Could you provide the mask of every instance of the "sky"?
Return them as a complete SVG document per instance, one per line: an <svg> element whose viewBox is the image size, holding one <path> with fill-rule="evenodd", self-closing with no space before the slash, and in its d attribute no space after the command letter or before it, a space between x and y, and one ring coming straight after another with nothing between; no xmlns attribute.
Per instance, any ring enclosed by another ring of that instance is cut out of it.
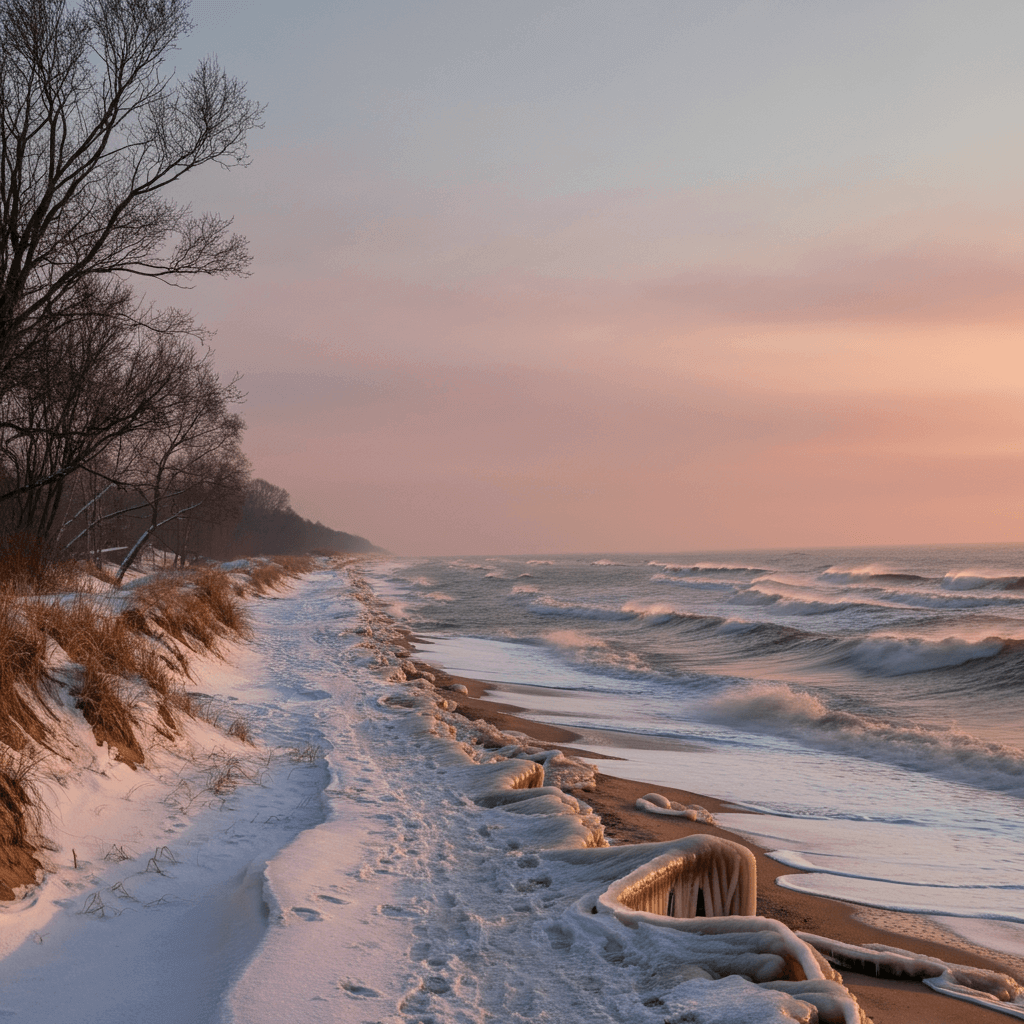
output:
<svg viewBox="0 0 1024 1024"><path fill-rule="evenodd" d="M216 334L216 363L225 375L242 372L252 473L289 490L296 511L404 554L667 551L1020 540L1024 499L1024 229L1021 193L1024 5L1017 0L585 0L293 0L194 0L195 28L174 58L182 72L210 52L268 108L245 170L204 169L182 185L180 198L232 217L254 254L249 278L198 281L185 301Z"/></svg>

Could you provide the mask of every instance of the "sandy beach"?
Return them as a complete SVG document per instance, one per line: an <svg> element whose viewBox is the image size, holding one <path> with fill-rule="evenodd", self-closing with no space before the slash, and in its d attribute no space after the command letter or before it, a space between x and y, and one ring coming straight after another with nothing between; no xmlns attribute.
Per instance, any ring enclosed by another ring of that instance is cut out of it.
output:
<svg viewBox="0 0 1024 1024"><path fill-rule="evenodd" d="M745 810L706 795L598 773L595 790L579 794L600 815L609 841L616 844L665 841L696 833L718 835L748 847L756 857L758 877L758 914L780 920L796 931L810 932L855 945L879 943L955 963L1006 973L1024 979L1024 961L971 944L923 916L875 909L793 891L774 884L777 877L796 871L771 860L761 848L737 834L714 825L646 813L636 808L636 799L654 790L683 805L698 803L713 814ZM843 980L875 1024L989 1024L994 1020L992 1010L938 994L917 981L903 981L844 971ZM436 686L457 703L459 712L471 720L482 719L504 732L521 732L541 742L555 744L566 753L592 760L599 768L603 755L578 745L580 735L568 729L522 717L523 708L494 698L497 688L480 680L449 674L429 663L429 646L416 650L416 638L410 636L410 654L424 659L421 666L436 677ZM467 694L450 689L454 685L465 686Z"/></svg>

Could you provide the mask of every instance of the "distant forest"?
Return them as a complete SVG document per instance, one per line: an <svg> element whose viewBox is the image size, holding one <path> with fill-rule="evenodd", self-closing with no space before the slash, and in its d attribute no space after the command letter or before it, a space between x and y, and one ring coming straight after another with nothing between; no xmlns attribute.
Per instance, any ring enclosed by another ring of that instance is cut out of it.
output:
<svg viewBox="0 0 1024 1024"><path fill-rule="evenodd" d="M362 537L334 530L319 522L312 522L299 516L291 507L288 491L257 478L249 482L240 516L234 528L230 543L232 553L244 555L269 554L297 554L313 552L334 553L371 553L384 551Z"/></svg>
<svg viewBox="0 0 1024 1024"><path fill-rule="evenodd" d="M195 211L170 195L173 186L198 168L247 166L246 135L262 124L263 108L210 56L184 77L170 70L177 39L192 29L187 0L5 0L0 6L0 549L30 548L52 560L83 558L117 563L119 580L147 549L170 551L178 565L239 554L377 550L367 541L306 520L292 511L286 491L251 477L241 443L244 422L233 409L244 397L235 378L223 380L213 366L209 332L184 309L158 307L149 294L136 291L137 282L187 285L200 277L246 275L250 264L247 240L233 232L230 218Z"/></svg>

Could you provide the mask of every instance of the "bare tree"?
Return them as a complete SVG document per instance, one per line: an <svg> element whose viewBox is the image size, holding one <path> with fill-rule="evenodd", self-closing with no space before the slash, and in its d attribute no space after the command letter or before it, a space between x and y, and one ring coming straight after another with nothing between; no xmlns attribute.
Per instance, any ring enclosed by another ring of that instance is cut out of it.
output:
<svg viewBox="0 0 1024 1024"><path fill-rule="evenodd" d="M169 187L193 170L212 163L228 168L247 164L246 133L261 124L262 109L209 57L188 75L179 78L167 62L179 38L192 28L185 0L0 0L0 530L28 531L39 538L76 540L83 524L100 539L108 522L136 511L126 499L129 486L139 486L140 456L176 415L187 416L199 366L213 372L192 343L207 336L184 311L158 308L134 294L131 279L157 278L181 287L197 275L245 274L249 261L245 239L232 232L229 218L197 212L168 196ZM166 502L168 472L182 476L183 445L141 499L148 515ZM237 463L240 423L223 414L224 464ZM212 375L221 402L235 394ZM81 495L77 509L69 507L69 480ZM217 460L208 449L203 456L211 466Z"/></svg>
<svg viewBox="0 0 1024 1024"><path fill-rule="evenodd" d="M148 522L122 562L118 575L119 580L130 567L146 542L168 524L187 516L216 495L215 481L226 474L226 467L246 464L239 445L244 426L240 417L230 412L228 405L243 400L234 380L225 385L213 369L210 358L192 358L180 367L173 386L173 396L149 427L133 434L134 448L129 461L137 478L132 488L148 511Z"/></svg>
<svg viewBox="0 0 1024 1024"><path fill-rule="evenodd" d="M284 513L291 510L290 496L288 491L261 478L253 478L247 485L245 496L245 506L247 514L254 516L264 516L276 513Z"/></svg>
<svg viewBox="0 0 1024 1024"><path fill-rule="evenodd" d="M91 277L157 277L179 285L195 275L243 274L249 262L246 240L230 231L231 221L212 213L198 213L166 196L167 187L202 165L240 166L248 162L245 141L248 131L261 125L262 107L246 98L244 85L223 73L215 58L206 58L189 76L179 80L165 62L179 37L190 30L187 0L85 0L76 7L64 0L0 0L0 388L21 356L45 341L56 324L77 319L76 289ZM165 315L154 320L151 306L122 304L112 314L163 329L181 328Z"/></svg>
<svg viewBox="0 0 1024 1024"><path fill-rule="evenodd" d="M22 359L0 393L0 500L8 504L7 517L12 528L43 538L50 533L60 507L66 480L71 474L102 458L114 467L119 461L117 449L129 438L154 429L172 413L182 375L197 359L191 342L140 328L129 328L117 315L117 307L130 299L122 290L83 282L73 292L79 315L56 326L47 336L47 346ZM121 483L114 469L109 482Z"/></svg>

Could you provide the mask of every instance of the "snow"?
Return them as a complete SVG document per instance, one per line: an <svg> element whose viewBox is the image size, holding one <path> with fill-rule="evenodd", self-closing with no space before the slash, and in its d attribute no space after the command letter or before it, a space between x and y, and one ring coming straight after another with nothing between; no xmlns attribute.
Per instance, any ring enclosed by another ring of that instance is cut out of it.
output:
<svg viewBox="0 0 1024 1024"><path fill-rule="evenodd" d="M198 687L222 701L226 716L247 716L259 745L249 747L198 721L184 740L155 746L136 773L96 746L79 714L65 708L66 745L79 758L51 782L50 871L43 883L0 909L0 1014L28 1024L117 1024L128 1021L245 1024L376 1021L443 1024L553 1020L655 1024L684 1019L695 1024L787 1024L791 1021L858 1024L860 1011L824 960L782 924L755 917L672 918L629 905L630 887L693 856L707 870L704 841L607 847L600 822L584 801L594 770L523 736L468 722L394 650L399 636L357 568L315 571L288 594L253 601L256 640L223 662L208 660L198 668ZM723 891L751 885L751 864L719 839L723 866L715 877Z"/></svg>

